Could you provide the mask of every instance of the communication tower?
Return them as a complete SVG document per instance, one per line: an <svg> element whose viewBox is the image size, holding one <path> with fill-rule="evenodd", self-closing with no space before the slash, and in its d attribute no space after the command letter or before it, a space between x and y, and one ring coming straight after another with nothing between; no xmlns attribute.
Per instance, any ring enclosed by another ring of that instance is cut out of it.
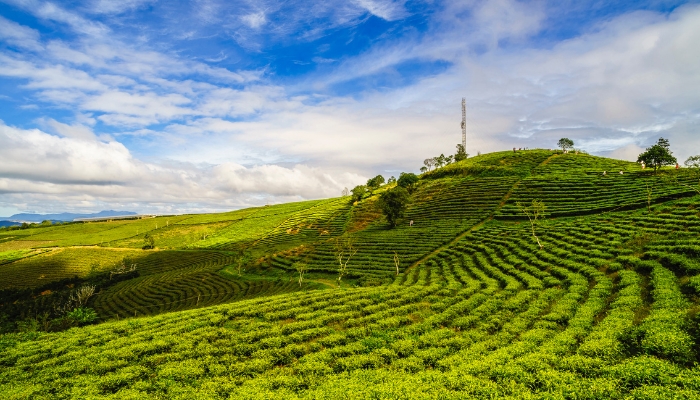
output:
<svg viewBox="0 0 700 400"><path fill-rule="evenodd" d="M466 150L466 103L465 98L462 98L462 119L461 123L462 135L462 144L464 149Z"/></svg>

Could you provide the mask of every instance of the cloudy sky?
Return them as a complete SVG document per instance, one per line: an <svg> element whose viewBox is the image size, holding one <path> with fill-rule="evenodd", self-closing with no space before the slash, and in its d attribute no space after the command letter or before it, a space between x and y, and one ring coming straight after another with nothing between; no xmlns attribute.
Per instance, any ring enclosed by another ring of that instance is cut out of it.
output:
<svg viewBox="0 0 700 400"><path fill-rule="evenodd" d="M631 159L663 135L680 161L700 152L700 6L696 3L660 0L629 2L597 0L424 0L323 0L192 0L188 1L138 0L0 0L0 216L20 212L95 211L110 209L163 213L221 211L254 205L337 196L345 186L352 187L379 173L387 177L405 171L417 171L426 157L452 153L460 139L461 97L467 100L467 151L472 154L518 147L553 147L560 137L571 137L579 147L593 154Z"/></svg>

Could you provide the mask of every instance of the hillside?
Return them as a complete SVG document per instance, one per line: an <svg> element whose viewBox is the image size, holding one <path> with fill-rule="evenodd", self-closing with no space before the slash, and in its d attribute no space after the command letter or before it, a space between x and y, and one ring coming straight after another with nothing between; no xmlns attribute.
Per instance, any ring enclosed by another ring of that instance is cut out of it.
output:
<svg viewBox="0 0 700 400"><path fill-rule="evenodd" d="M700 185L700 176L689 170L642 171L638 164L580 154L532 150L484 154L424 174L411 196L412 200L399 227L389 229L376 204L380 190L354 205L345 197L246 209L220 214L166 216L148 219L66 224L0 231L1 323L5 333L0 337L0 392L9 398L403 398L700 399ZM99 291L86 303L99 315L98 323L55 332L41 315L79 286L94 283ZM543 248L535 241L531 224L518 205L530 205L533 199L544 202L547 217L534 227ZM338 281L337 245L350 236L357 251L348 262L348 274ZM115 274L121 265L135 265L135 271ZM303 281L298 283L298 265L308 268ZM151 236L156 248L143 250Z"/></svg>

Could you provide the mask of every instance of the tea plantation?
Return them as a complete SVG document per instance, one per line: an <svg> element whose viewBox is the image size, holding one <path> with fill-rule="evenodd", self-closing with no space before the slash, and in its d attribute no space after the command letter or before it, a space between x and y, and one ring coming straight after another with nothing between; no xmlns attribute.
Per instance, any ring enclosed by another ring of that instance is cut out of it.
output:
<svg viewBox="0 0 700 400"><path fill-rule="evenodd" d="M254 208L219 214L170 216L138 220L80 223L0 231L0 323L0 392L8 399L114 398L125 399L278 399L357 399L699 399L700 391L700 175L689 169L642 170L637 164L586 155L539 150L485 154L423 174L400 225L390 230L376 202L385 187L355 204L345 197ZM95 323L59 329L47 322L53 305L63 302L67 293L89 283L98 289L86 304L98 314ZM532 225L522 209L537 199L545 204L545 217ZM339 250L344 245L348 272L339 279Z"/></svg>

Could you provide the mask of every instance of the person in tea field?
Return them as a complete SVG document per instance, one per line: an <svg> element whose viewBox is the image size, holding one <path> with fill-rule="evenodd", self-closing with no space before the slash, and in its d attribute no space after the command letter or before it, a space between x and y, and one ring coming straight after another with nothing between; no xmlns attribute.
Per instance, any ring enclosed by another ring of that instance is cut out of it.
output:
<svg viewBox="0 0 700 400"><path fill-rule="evenodd" d="M624 174L623 170L620 170L619 174L622 175Z"/></svg>
<svg viewBox="0 0 700 400"><path fill-rule="evenodd" d="M605 176L607 175L607 171L603 171L602 175Z"/></svg>
<svg viewBox="0 0 700 400"><path fill-rule="evenodd" d="M413 226L414 221L412 219L411 221L410 219L409 226Z"/></svg>

